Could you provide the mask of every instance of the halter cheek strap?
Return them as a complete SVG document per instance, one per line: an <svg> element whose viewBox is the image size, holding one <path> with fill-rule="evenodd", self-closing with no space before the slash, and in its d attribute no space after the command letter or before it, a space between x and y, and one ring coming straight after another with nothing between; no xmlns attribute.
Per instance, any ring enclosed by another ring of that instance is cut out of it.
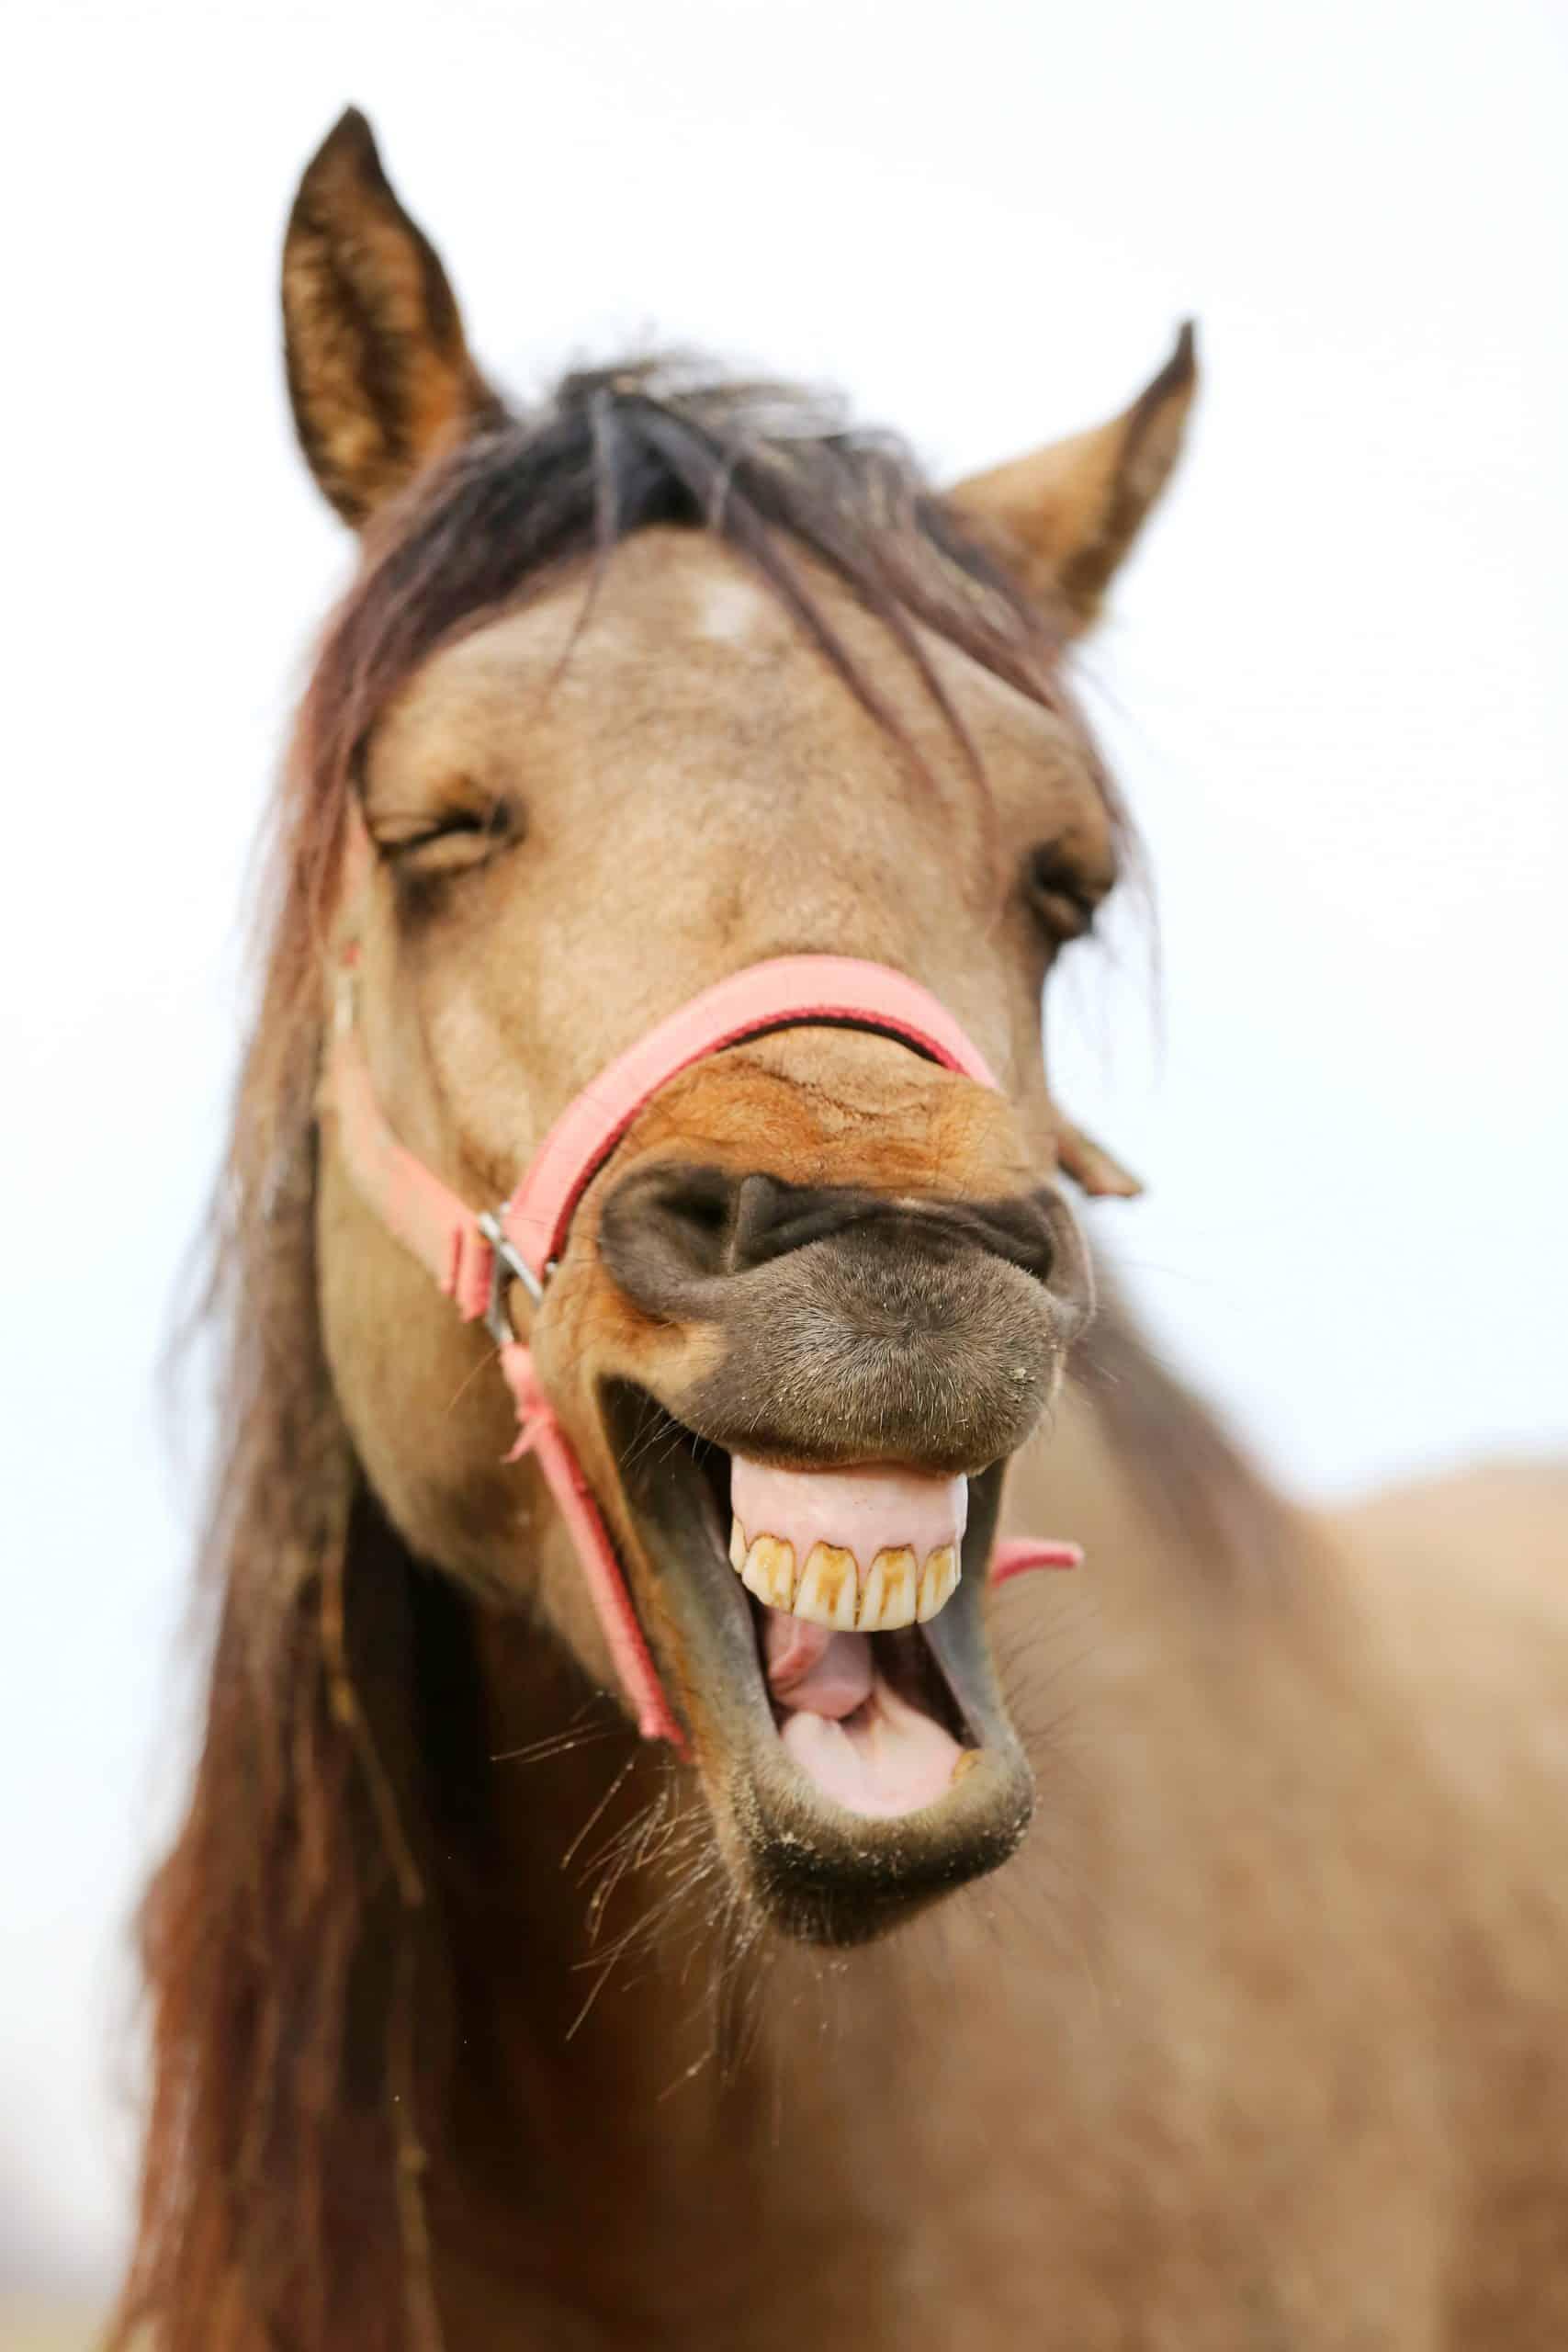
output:
<svg viewBox="0 0 1568 2352"><path fill-rule="evenodd" d="M729 976L691 1000L614 1060L552 1125L513 1194L498 1214L477 1213L393 1135L377 1099L355 1016L356 943L342 953L321 1100L337 1116L339 1149L355 1186L392 1233L428 1270L466 1321L487 1318L517 1411L519 1433L509 1460L532 1453L569 1529L615 1668L644 1737L665 1739L683 1754L687 1744L660 1684L607 1530L573 1447L537 1380L530 1351L513 1332L505 1304L508 1283L515 1279L537 1306L567 1240L571 1216L587 1186L650 1099L674 1076L716 1052L779 1029L807 1024L852 1027L894 1038L933 1062L994 1090L998 1083L981 1054L946 1009L919 985L887 967L856 959L813 955L773 959ZM1035 1566L1077 1565L1076 1546L1014 1543L998 1547L994 1573L1000 1579ZM345 899L352 904L367 874L371 852L357 819L348 842Z"/></svg>

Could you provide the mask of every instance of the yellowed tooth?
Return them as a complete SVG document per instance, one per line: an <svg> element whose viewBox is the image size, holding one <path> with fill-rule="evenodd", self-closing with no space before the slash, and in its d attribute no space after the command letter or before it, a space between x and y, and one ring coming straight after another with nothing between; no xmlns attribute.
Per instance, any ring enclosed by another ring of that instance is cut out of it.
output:
<svg viewBox="0 0 1568 2352"><path fill-rule="evenodd" d="M916 1618L918 1574L916 1557L910 1546L881 1548L874 1555L861 1600L857 1623L862 1631L889 1630L909 1624Z"/></svg>
<svg viewBox="0 0 1568 2352"><path fill-rule="evenodd" d="M786 1611L792 1608L795 1566L793 1544L766 1534L757 1537L749 1547L741 1572L743 1584L765 1605Z"/></svg>
<svg viewBox="0 0 1568 2352"><path fill-rule="evenodd" d="M917 1616L919 1623L929 1622L939 1612L951 1597L959 1580L960 1566L957 1550L953 1544L935 1548L928 1556L919 1581Z"/></svg>
<svg viewBox="0 0 1568 2352"><path fill-rule="evenodd" d="M808 1555L792 1606L795 1616L837 1629L850 1630L855 1627L859 1591L857 1561L853 1552L818 1541Z"/></svg>
<svg viewBox="0 0 1568 2352"><path fill-rule="evenodd" d="M743 1570L749 1548L745 1532L737 1518L733 1521L729 1544L729 1555L732 1566L739 1574Z"/></svg>

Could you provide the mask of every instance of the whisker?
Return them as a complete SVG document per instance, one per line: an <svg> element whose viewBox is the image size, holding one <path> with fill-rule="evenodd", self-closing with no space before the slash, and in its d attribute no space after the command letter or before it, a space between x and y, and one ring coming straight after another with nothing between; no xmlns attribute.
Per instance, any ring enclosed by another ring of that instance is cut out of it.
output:
<svg viewBox="0 0 1568 2352"><path fill-rule="evenodd" d="M634 1769L637 1760L635 1753L629 1755L561 1856L559 1867L563 1870L569 1867L583 1841L600 1819Z"/></svg>
<svg viewBox="0 0 1568 2352"><path fill-rule="evenodd" d="M570 1752L577 1747L609 1742L625 1736L625 1725L606 1724L602 1726L563 1731L547 1735L534 1742L510 1750L492 1752L488 1759L492 1764L516 1760L536 1760Z"/></svg>

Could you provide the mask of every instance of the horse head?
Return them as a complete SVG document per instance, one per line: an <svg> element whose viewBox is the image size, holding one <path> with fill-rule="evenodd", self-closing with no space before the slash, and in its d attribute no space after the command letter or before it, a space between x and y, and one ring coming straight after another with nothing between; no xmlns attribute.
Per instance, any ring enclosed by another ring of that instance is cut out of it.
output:
<svg viewBox="0 0 1568 2352"><path fill-rule="evenodd" d="M355 1028L386 1131L460 1200L505 1200L555 1119L647 1032L717 982L783 957L854 957L919 985L975 1045L972 1067L952 1067L871 1023L797 1019L702 1055L661 1082L591 1169L536 1301L497 1286L604 1526L734 1887L762 1916L804 1937L853 1941L1009 1855L1029 1821L1032 1787L986 1640L987 1581L1006 1467L1043 1421L1091 1299L1089 1266L1063 1188L1123 1189L1118 1170L1059 1114L1043 1072L1042 989L1116 882L1121 833L1113 797L1061 666L1173 464L1194 381L1190 337L1137 402L1109 424L937 496L901 457L791 399L647 364L570 379L545 413L513 418L472 358L443 266L389 187L362 119L346 117L306 173L290 224L284 273L289 382L301 443L321 489L363 536L360 573L330 632L308 705L300 833L318 861L324 997L352 934ZM331 1089L321 1119L316 1263L326 1361L355 1452L380 1507L413 1554L567 1652L591 1691L615 1676L566 1526L529 1462L510 1462L513 1404L486 1331L460 1320L355 1180Z"/></svg>

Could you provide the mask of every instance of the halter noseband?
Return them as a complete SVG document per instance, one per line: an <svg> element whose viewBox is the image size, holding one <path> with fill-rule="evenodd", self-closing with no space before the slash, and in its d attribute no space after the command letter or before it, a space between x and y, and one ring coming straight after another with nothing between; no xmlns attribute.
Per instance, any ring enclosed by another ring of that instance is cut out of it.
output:
<svg viewBox="0 0 1568 2352"><path fill-rule="evenodd" d="M572 1444L537 1380L530 1350L514 1331L505 1298L513 1279L538 1307L583 1192L651 1098L678 1073L729 1047L784 1028L805 1025L852 1027L893 1038L940 1066L997 1091L998 1082L981 1053L950 1012L917 982L884 965L825 955L780 957L741 969L692 998L608 1064L555 1120L509 1199L494 1212L476 1212L395 1136L378 1102L355 1016L356 938L351 934L343 949L320 1101L336 1114L344 1163L357 1191L399 1240L423 1263L466 1322L484 1318L516 1407L519 1433L508 1461L532 1451L569 1529L620 1680L644 1737L666 1739L682 1754L688 1744L664 1693L610 1536ZM1021 1541L998 1546L991 1571L998 1581L1032 1566L1077 1565L1077 1546ZM347 849L345 895L356 899L369 870L369 841L356 811Z"/></svg>

